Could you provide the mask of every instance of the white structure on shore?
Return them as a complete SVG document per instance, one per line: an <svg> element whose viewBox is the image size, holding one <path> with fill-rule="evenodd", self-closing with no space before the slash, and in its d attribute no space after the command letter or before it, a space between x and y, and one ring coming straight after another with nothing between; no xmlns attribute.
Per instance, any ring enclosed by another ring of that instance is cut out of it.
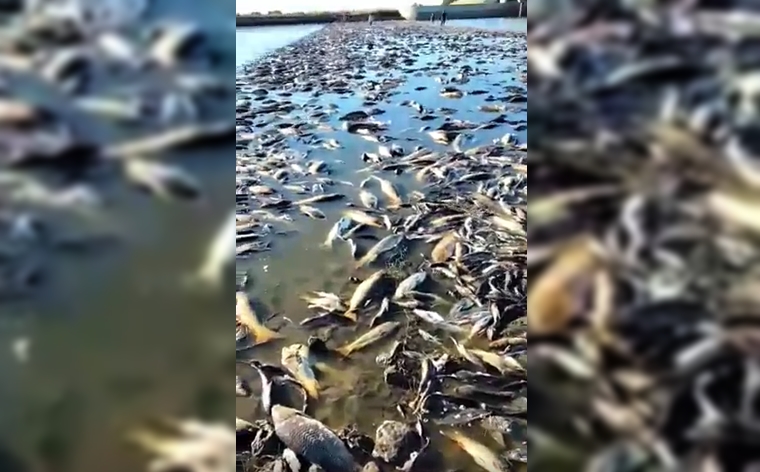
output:
<svg viewBox="0 0 760 472"><path fill-rule="evenodd" d="M408 4L400 7L399 12L406 20L428 20L431 15L438 15L445 10L449 19L461 19L518 16L519 6L518 0L483 0L479 3L467 3L457 4L455 0L441 0L440 3L422 5L417 3ZM527 0L522 1L527 4Z"/></svg>

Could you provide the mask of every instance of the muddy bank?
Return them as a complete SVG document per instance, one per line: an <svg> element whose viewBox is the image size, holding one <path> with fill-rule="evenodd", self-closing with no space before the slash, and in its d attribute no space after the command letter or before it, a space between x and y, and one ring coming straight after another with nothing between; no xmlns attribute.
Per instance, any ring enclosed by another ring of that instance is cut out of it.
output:
<svg viewBox="0 0 760 472"><path fill-rule="evenodd" d="M521 372L527 351L522 337L525 211L527 203L527 101L525 36L506 32L388 22L375 25L332 25L242 68L237 79L237 155L238 289L242 295L238 313L238 376L251 386L237 402L237 417L265 430L268 416L255 366L268 365L266 372L280 383L278 369L289 370L310 398L303 406L296 395L286 403L335 430L350 426L358 436L341 432L341 439L356 446L356 437L374 437L379 450L373 460L385 471L393 461L410 457L392 444L384 444L385 433L374 431L387 418L411 426L415 453L446 458L445 465L473 472L479 468L457 444L466 444L462 434L484 446L501 466L527 461L527 445L522 434L494 433L490 417L521 430L526 424L527 381ZM464 404L472 410L471 428L449 414ZM263 458L251 455L250 435L237 446L252 464ZM315 383L297 366L316 361ZM350 448L360 464L368 461L354 446ZM432 371L420 372L425 358L433 363ZM423 382L398 383L403 375ZM431 424L415 429L416 419ZM448 432L438 436L436 423ZM386 428L405 432L400 425ZM482 355L492 363L475 360Z"/></svg>

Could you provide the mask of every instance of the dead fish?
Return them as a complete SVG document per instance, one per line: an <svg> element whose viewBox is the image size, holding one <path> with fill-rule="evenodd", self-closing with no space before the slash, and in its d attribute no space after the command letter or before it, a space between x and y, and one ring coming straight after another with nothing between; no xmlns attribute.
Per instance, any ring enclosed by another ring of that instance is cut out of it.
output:
<svg viewBox="0 0 760 472"><path fill-rule="evenodd" d="M345 240L347 241L346 242L349 246L350 250L350 254L352 258L352 259L356 260L356 256L358 252L358 247L354 240L350 238L349 238Z"/></svg>
<svg viewBox="0 0 760 472"><path fill-rule="evenodd" d="M372 318L369 325L371 329L372 328L378 325L378 324L389 311L390 309L390 299L385 296L381 302L381 305L376 314Z"/></svg>
<svg viewBox="0 0 760 472"><path fill-rule="evenodd" d="M281 356L281 363L295 378L304 388L310 396L315 399L319 399L319 389L320 387L313 369L309 348L302 344L293 344L282 349Z"/></svg>
<svg viewBox="0 0 760 472"><path fill-rule="evenodd" d="M445 430L440 432L453 441L473 459L480 467L489 472L506 472L509 470L507 464L497 455L486 446L466 436L462 432L455 430Z"/></svg>
<svg viewBox="0 0 760 472"><path fill-rule="evenodd" d="M325 219L326 215L322 211L315 207L308 205L299 205L299 210L305 215L313 219Z"/></svg>
<svg viewBox="0 0 760 472"><path fill-rule="evenodd" d="M279 405L273 405L271 415L276 434L283 444L307 461L320 467L327 472L355 472L357 466L351 454L345 444L335 433L322 423L294 409Z"/></svg>
<svg viewBox="0 0 760 472"><path fill-rule="evenodd" d="M403 202L395 185L391 182L385 179L383 179L377 176L371 176L379 182L381 189L382 193L388 198L392 207L397 207L404 203Z"/></svg>
<svg viewBox="0 0 760 472"><path fill-rule="evenodd" d="M143 118L144 110L139 101L132 99L124 99L112 97L80 97L75 100L74 105L78 108L86 112L100 116L113 119L121 122L132 123L136 122Z"/></svg>
<svg viewBox="0 0 760 472"><path fill-rule="evenodd" d="M367 332L354 341L336 350L337 352L346 357L350 356L352 353L365 348L394 333L400 326L400 322L389 321L379 325Z"/></svg>
<svg viewBox="0 0 760 472"><path fill-rule="evenodd" d="M295 205L307 205L315 203L326 202L338 200L345 198L345 195L336 193L330 193L318 195L300 200L293 203Z"/></svg>
<svg viewBox="0 0 760 472"><path fill-rule="evenodd" d="M409 295L416 290L419 286L423 284L427 278L427 272L421 271L411 275L402 281L398 286L393 296L394 299L400 299L405 297Z"/></svg>
<svg viewBox="0 0 760 472"><path fill-rule="evenodd" d="M355 210L348 210L344 212L343 216L355 222L369 226L379 228L383 228L384 224L381 219L370 215L363 211Z"/></svg>
<svg viewBox="0 0 760 472"><path fill-rule="evenodd" d="M139 138L111 146L103 150L103 156L107 158L122 159L128 159L137 156L144 157L151 154L159 154L170 150L183 148L215 141L222 141L235 135L235 125L227 120L221 120L213 123L184 125L152 136Z"/></svg>
<svg viewBox="0 0 760 472"><path fill-rule="evenodd" d="M218 288L222 284L224 270L235 261L236 251L236 227L237 225L235 212L233 211L218 231L209 247L204 261L194 277L194 279L206 285Z"/></svg>
<svg viewBox="0 0 760 472"><path fill-rule="evenodd" d="M124 162L124 172L129 181L141 188L146 190L155 195L165 198L175 197L182 198L197 198L200 194L200 185L196 179L178 167L140 159L132 159Z"/></svg>
<svg viewBox="0 0 760 472"><path fill-rule="evenodd" d="M342 216L333 226L329 232L325 241L322 245L327 248L331 248L333 243L337 239L344 239L346 234L351 226L351 220Z"/></svg>
<svg viewBox="0 0 760 472"><path fill-rule="evenodd" d="M149 57L158 64L165 67L174 67L181 61L190 49L203 39L203 35L201 30L192 24L168 24L162 26L150 47L149 53Z"/></svg>
<svg viewBox="0 0 760 472"><path fill-rule="evenodd" d="M342 147L338 141L334 139L330 139L322 143L324 148L332 150L341 149Z"/></svg>
<svg viewBox="0 0 760 472"><path fill-rule="evenodd" d="M315 291L313 295L309 294L303 295L302 297L308 304L308 308L312 309L316 308L331 312L337 312L345 310L345 307L339 296L333 293L319 291Z"/></svg>
<svg viewBox="0 0 760 472"><path fill-rule="evenodd" d="M243 397L249 397L253 394L249 384L243 379L236 375L236 396Z"/></svg>
<svg viewBox="0 0 760 472"><path fill-rule="evenodd" d="M378 199L375 195L368 191L362 189L359 194L360 200L365 207L372 209L376 209L378 206Z"/></svg>
<svg viewBox="0 0 760 472"><path fill-rule="evenodd" d="M274 189L268 186L264 185L253 185L248 187L249 192L254 195L270 195L275 193Z"/></svg>
<svg viewBox="0 0 760 472"><path fill-rule="evenodd" d="M366 302L372 299L375 295L379 284L386 274L385 270L378 270L357 286L348 304L347 310L344 314L344 316L356 322L357 316L356 311L365 305Z"/></svg>
<svg viewBox="0 0 760 472"><path fill-rule="evenodd" d="M374 262L384 253L398 247L406 237L402 234L393 234L385 237L372 247L357 263L357 268L363 267Z"/></svg>
<svg viewBox="0 0 760 472"><path fill-rule="evenodd" d="M0 97L0 125L25 126L33 124L39 120L42 116L40 109L26 102L10 98Z"/></svg>
<svg viewBox="0 0 760 472"><path fill-rule="evenodd" d="M239 324L245 328L252 339L253 345L260 345L282 337L280 334L273 331L268 328L259 320L250 303L248 296L243 292L239 290L236 294L236 319Z"/></svg>
<svg viewBox="0 0 760 472"><path fill-rule="evenodd" d="M459 239L458 235L453 231L448 233L436 243L431 252L431 261L434 263L442 263L448 261L453 255L456 243Z"/></svg>
<svg viewBox="0 0 760 472"><path fill-rule="evenodd" d="M464 96L464 92L458 89L451 87L446 87L440 91L440 95L445 98L460 98Z"/></svg>

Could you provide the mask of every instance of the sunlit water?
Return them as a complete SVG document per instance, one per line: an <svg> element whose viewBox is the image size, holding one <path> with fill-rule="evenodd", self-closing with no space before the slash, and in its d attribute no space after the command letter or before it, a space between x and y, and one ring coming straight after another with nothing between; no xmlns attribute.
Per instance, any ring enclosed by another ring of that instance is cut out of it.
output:
<svg viewBox="0 0 760 472"><path fill-rule="evenodd" d="M348 277L365 278L376 269L354 269L347 245L336 242L331 251L320 246L348 201L358 202L358 183L369 174L362 172L366 165L360 158L363 152L377 152L378 145L342 131L338 117L344 113L365 108L359 95L340 95L327 93L320 96L318 104L337 106L338 111L327 121L336 131L319 134L325 139L336 138L344 148L337 150L306 146L294 140L287 141L291 148L309 152L309 160L326 161L329 166L331 179L354 184L329 187L326 191L344 193L347 200L316 205L327 214L326 220L312 220L293 212L294 223L274 223L275 229L290 233L272 238L272 250L238 261L238 271L247 273L249 282L248 293L252 296L256 311L286 338L282 341L256 347L245 353L246 357L277 364L283 345L306 342L309 336L320 332L303 328L297 324L314 313L309 311L300 296L307 292L317 290L332 292L348 298L355 287ZM355 423L369 435L385 419L398 417L394 407L398 400L383 383L382 368L375 363L375 357L389 346L387 341L355 354L350 361L337 366L341 376L323 376L320 398L308 412L335 429ZM447 106L456 110L452 117L479 123L493 119L496 115L477 110L487 95L467 95L461 99L441 98L435 75L416 74L395 90L399 93L376 106L385 112L376 118L391 125L387 133L410 152L417 144L443 152L445 147L434 143L418 129L424 124L436 129L446 116L423 123L400 102L411 99L432 110ZM492 40L494 62L478 62L464 58L457 64L457 68L466 64L488 72L474 77L462 88L470 91L480 89L491 90L498 96L509 86L526 89L519 77L525 66L507 55L507 38ZM511 131L521 143L527 139L527 129L517 130L504 126L475 133L466 147L487 144ZM450 21L451 26L477 27L482 24L491 28L519 31L519 24L498 20ZM261 413L256 396L237 399L237 415L246 419L258 418ZM396 181L405 194L421 188L421 184L405 173L398 177L386 172L384 177ZM331 345L337 345L361 334L365 328L345 327L331 334ZM527 125L527 103L516 103L508 109L509 119ZM448 56L446 50L419 58L416 66L436 64ZM453 455L450 463L468 471L478 470L467 457ZM276 121L297 122L303 120L305 111L298 110L292 114L279 116ZM238 372L251 381L258 392L257 374L245 367L239 367ZM415 246L410 252L408 272L421 260L414 255L427 249ZM311 97L295 94L286 98L295 103L305 104ZM238 44L250 41L247 30L238 30ZM359 239L360 254L376 241ZM282 196L294 200L305 197L286 193ZM378 238L389 234L380 230L374 232ZM309 29L301 29L301 35L309 34ZM374 75L371 71L366 71L368 80ZM421 92L414 89L422 86L427 88ZM292 28L288 34L299 35Z"/></svg>

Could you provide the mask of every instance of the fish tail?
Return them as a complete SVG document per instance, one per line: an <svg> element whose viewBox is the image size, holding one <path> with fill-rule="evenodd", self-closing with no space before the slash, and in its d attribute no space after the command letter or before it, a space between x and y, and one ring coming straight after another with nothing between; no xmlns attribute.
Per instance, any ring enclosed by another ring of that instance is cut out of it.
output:
<svg viewBox="0 0 760 472"><path fill-rule="evenodd" d="M152 454L161 455L168 449L169 440L155 433L143 429L129 433L126 438L128 442Z"/></svg>
<svg viewBox="0 0 760 472"><path fill-rule="evenodd" d="M339 353L340 355L344 357L348 357L352 354L353 350L350 345L346 345L335 350L335 352Z"/></svg>
<svg viewBox="0 0 760 472"><path fill-rule="evenodd" d="M319 398L319 382L315 379L307 379L303 378L299 379L302 385L306 391L309 396L317 401Z"/></svg>
<svg viewBox="0 0 760 472"><path fill-rule="evenodd" d="M275 340L283 338L283 335L270 329L262 324L257 322L253 326L249 326L249 329L251 329L255 338L256 344L263 344Z"/></svg>
<svg viewBox="0 0 760 472"><path fill-rule="evenodd" d="M357 321L357 314L353 309L349 309L343 313L343 317L347 318L352 321L355 322Z"/></svg>

